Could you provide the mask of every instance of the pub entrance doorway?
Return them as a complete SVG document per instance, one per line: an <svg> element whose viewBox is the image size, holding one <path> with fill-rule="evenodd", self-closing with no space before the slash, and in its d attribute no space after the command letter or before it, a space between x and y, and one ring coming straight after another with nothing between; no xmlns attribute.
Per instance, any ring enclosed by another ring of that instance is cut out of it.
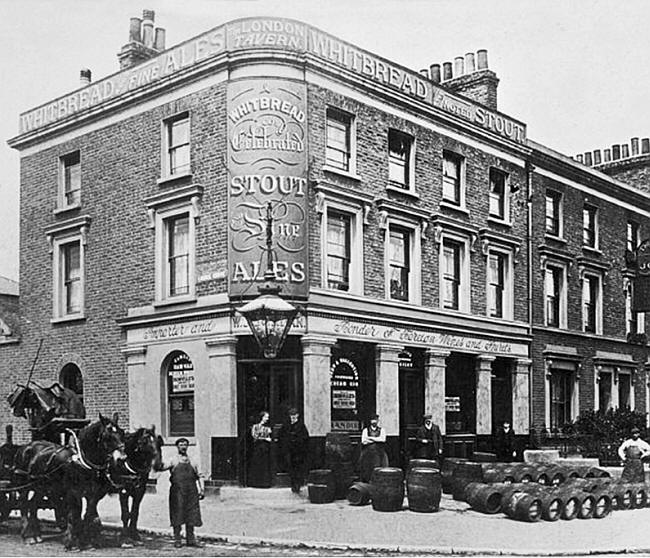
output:
<svg viewBox="0 0 650 558"><path fill-rule="evenodd" d="M416 443L415 435L418 429L422 424L425 408L424 387L424 364L422 351L406 349L399 354L399 417L400 439L400 464L404 467L408 465L409 459L413 458Z"/></svg>

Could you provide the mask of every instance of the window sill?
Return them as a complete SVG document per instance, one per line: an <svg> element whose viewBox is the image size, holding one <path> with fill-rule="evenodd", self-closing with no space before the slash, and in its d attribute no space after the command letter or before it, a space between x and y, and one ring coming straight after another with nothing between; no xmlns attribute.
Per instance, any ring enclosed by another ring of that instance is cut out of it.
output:
<svg viewBox="0 0 650 558"><path fill-rule="evenodd" d="M361 182L361 177L354 173L326 165L323 165L322 170L326 172L334 174L350 179Z"/></svg>
<svg viewBox="0 0 650 558"><path fill-rule="evenodd" d="M157 185L162 186L169 184L186 179L191 180L193 175L192 172L188 172L182 174L166 176L161 178L157 180Z"/></svg>
<svg viewBox="0 0 650 558"><path fill-rule="evenodd" d="M442 200L439 205L442 208L448 209L465 215L469 216L469 211L466 207L453 204L444 200Z"/></svg>
<svg viewBox="0 0 650 558"><path fill-rule="evenodd" d="M504 219L494 216L488 216L487 220L489 223L496 224L501 226L512 227L512 222L509 220Z"/></svg>
<svg viewBox="0 0 650 558"><path fill-rule="evenodd" d="M49 321L52 324L66 323L78 321L85 321L86 319L85 314L82 313L80 314L69 315L53 318Z"/></svg>
<svg viewBox="0 0 650 558"><path fill-rule="evenodd" d="M399 183L389 183L386 188L387 191L398 193L415 199L420 199L420 197L415 190L416 189L402 187L397 184Z"/></svg>
<svg viewBox="0 0 650 558"><path fill-rule="evenodd" d="M189 295L181 297L173 298L156 301L152 304L154 308L171 306L179 304L189 303L193 303L197 302L197 297L194 295Z"/></svg>
<svg viewBox="0 0 650 558"><path fill-rule="evenodd" d="M582 250L583 248L583 251L591 255L600 257L601 255L602 257L602 251L597 248L593 247L585 246L583 244Z"/></svg>
<svg viewBox="0 0 650 558"><path fill-rule="evenodd" d="M545 238L546 240L550 240L559 243L564 244L568 243L566 239L562 237L553 235L548 233L545 233Z"/></svg>
<svg viewBox="0 0 650 558"><path fill-rule="evenodd" d="M71 205L62 207L58 207L54 209L54 214L57 215L65 213L69 211L71 211L81 209L81 203Z"/></svg>

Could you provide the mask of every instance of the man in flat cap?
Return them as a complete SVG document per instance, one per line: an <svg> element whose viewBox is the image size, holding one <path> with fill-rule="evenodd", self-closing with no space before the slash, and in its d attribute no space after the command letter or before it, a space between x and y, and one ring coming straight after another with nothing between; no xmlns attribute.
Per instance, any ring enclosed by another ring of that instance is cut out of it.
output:
<svg viewBox="0 0 650 558"><path fill-rule="evenodd" d="M443 445L441 433L438 425L433 423L431 414L425 414L423 418L424 424L416 431L416 445L414 457L420 459L427 459L440 461L443 451Z"/></svg>
<svg viewBox="0 0 650 558"><path fill-rule="evenodd" d="M290 477L292 493L298 494L305 481L309 450L309 434L307 429L300 417L298 409L294 407L288 410L289 421L284 423L281 428L278 436L281 456L285 460L287 471Z"/></svg>

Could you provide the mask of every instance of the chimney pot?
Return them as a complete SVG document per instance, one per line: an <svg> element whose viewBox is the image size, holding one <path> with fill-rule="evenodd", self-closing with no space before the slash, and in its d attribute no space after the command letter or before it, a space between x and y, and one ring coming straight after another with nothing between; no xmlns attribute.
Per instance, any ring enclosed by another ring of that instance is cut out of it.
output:
<svg viewBox="0 0 650 558"><path fill-rule="evenodd" d="M142 20L136 17L130 18L129 42L136 42L141 43L142 41L141 32L141 28Z"/></svg>
<svg viewBox="0 0 650 558"><path fill-rule="evenodd" d="M465 54L465 70L467 74L468 74L472 73L476 71L475 62L475 54L471 52L469 52Z"/></svg>
<svg viewBox="0 0 650 558"><path fill-rule="evenodd" d="M90 84L92 79L91 70L86 68L82 68L80 71L80 84L83 86Z"/></svg>
<svg viewBox="0 0 650 558"><path fill-rule="evenodd" d="M593 157L594 165L600 165L601 163L601 151L599 150L594 150L593 153Z"/></svg>
<svg viewBox="0 0 650 558"><path fill-rule="evenodd" d="M419 73L426 78L429 78L429 70L426 68L422 68Z"/></svg>
<svg viewBox="0 0 650 558"><path fill-rule="evenodd" d="M650 152L650 139L648 138L643 138L641 141L641 153L645 154L646 153Z"/></svg>
<svg viewBox="0 0 650 558"><path fill-rule="evenodd" d="M444 62L443 65L443 81L450 80L452 77L452 63L450 62Z"/></svg>
<svg viewBox="0 0 650 558"><path fill-rule="evenodd" d="M581 154L577 154L576 157L577 161L581 163L583 163L583 155Z"/></svg>
<svg viewBox="0 0 650 558"><path fill-rule="evenodd" d="M606 163L611 161L611 151L608 147L607 149L604 149L604 162Z"/></svg>
<svg viewBox="0 0 650 558"><path fill-rule="evenodd" d="M441 77L441 69L440 64L432 64L430 67L430 79L435 83L440 83Z"/></svg>
<svg viewBox="0 0 650 558"><path fill-rule="evenodd" d="M155 28L155 41L154 48L159 51L165 51L165 42L166 32L164 28Z"/></svg>
<svg viewBox="0 0 650 558"><path fill-rule="evenodd" d="M619 144L613 144L612 147L612 160L619 160L620 158L620 152L621 152Z"/></svg>
<svg viewBox="0 0 650 558"><path fill-rule="evenodd" d="M142 41L145 46L149 48L154 48L154 12L151 10L143 10L142 35Z"/></svg>
<svg viewBox="0 0 650 558"><path fill-rule="evenodd" d="M622 144L621 148L622 146L621 158L626 159L624 158L629 158L629 148L628 144Z"/></svg>
<svg viewBox="0 0 650 558"><path fill-rule="evenodd" d="M635 156L639 154L639 139L640 138L636 137L631 139L631 156Z"/></svg>
<svg viewBox="0 0 650 558"><path fill-rule="evenodd" d="M453 77L458 77L463 75L464 73L464 58L460 56L455 58L454 63Z"/></svg>
<svg viewBox="0 0 650 558"><path fill-rule="evenodd" d="M488 69L488 65L487 50L483 49L477 51L477 70L481 70Z"/></svg>
<svg viewBox="0 0 650 558"><path fill-rule="evenodd" d="M153 10L147 9L143 9L143 20L149 20L154 23L155 17L155 11Z"/></svg>
<svg viewBox="0 0 650 558"><path fill-rule="evenodd" d="M592 156L591 152L585 152L584 155L584 164L587 166L591 167L593 163L592 160Z"/></svg>

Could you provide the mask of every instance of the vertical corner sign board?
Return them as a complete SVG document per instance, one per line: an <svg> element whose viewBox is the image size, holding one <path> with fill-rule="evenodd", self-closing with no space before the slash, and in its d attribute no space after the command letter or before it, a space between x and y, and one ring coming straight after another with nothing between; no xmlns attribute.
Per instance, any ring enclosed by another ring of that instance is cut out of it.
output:
<svg viewBox="0 0 650 558"><path fill-rule="evenodd" d="M271 203L273 266L275 277L282 288L281 296L291 298L306 298L308 293L308 229L307 153L306 88L304 83L272 78L231 81L228 91L228 260L229 294L231 298L257 296L267 265L266 240L267 232L267 205Z"/></svg>
<svg viewBox="0 0 650 558"><path fill-rule="evenodd" d="M638 312L646 312L650 311L650 239L646 239L637 247L637 273L634 280L633 299L633 311Z"/></svg>

